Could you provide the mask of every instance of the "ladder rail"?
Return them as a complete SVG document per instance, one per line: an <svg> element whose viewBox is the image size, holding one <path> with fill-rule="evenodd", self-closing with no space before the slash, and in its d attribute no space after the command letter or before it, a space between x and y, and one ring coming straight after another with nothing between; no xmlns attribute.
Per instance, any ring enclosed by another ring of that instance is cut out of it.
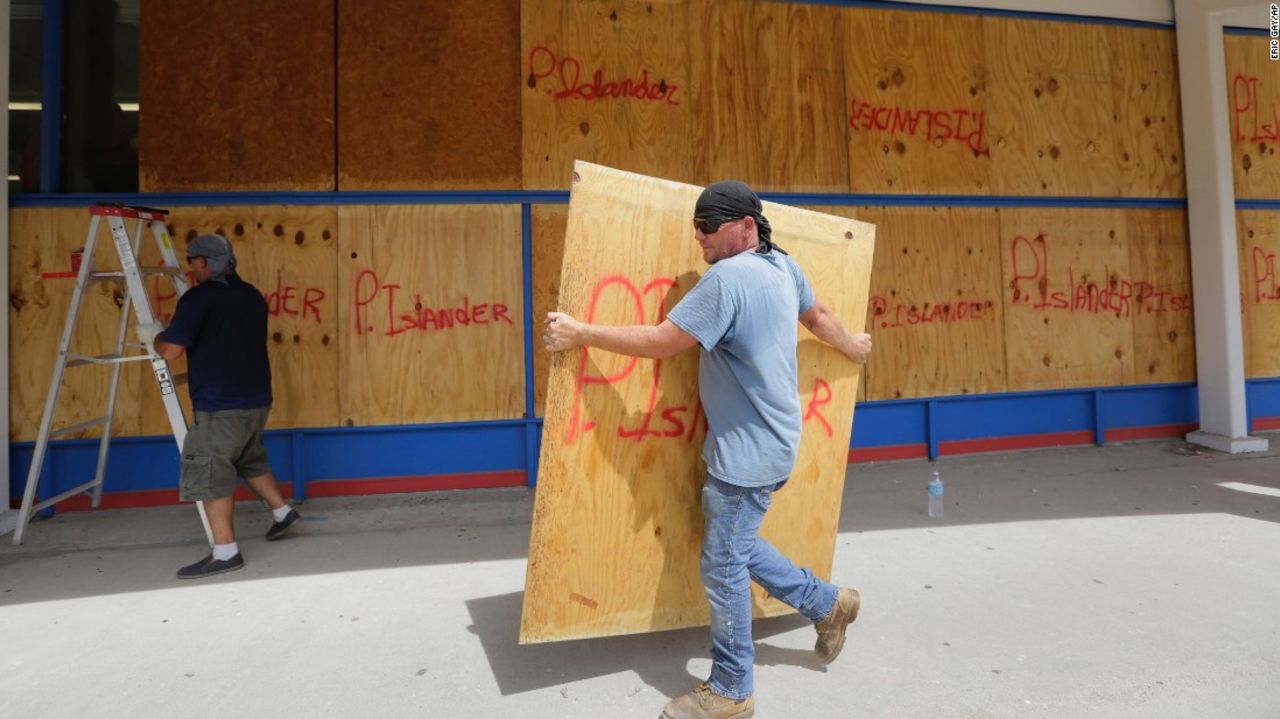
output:
<svg viewBox="0 0 1280 719"><path fill-rule="evenodd" d="M100 217L94 216L90 224L80 267L59 345L59 350L44 407L17 522L14 532L13 544L21 544L28 523L34 511L32 507L49 442L50 431L56 409L69 349L88 278L92 271L93 259Z"/></svg>

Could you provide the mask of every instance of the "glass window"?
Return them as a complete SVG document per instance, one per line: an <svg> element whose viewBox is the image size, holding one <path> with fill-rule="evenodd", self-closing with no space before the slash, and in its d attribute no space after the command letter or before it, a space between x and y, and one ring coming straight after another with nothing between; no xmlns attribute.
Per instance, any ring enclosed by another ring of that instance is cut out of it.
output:
<svg viewBox="0 0 1280 719"><path fill-rule="evenodd" d="M40 146L42 59L42 0L10 0L10 58L9 135L7 170L9 192L38 192L40 181Z"/></svg>
<svg viewBox="0 0 1280 719"><path fill-rule="evenodd" d="M76 193L113 192L136 192L138 188L138 110L139 0L65 0L63 46L63 106L61 191Z"/></svg>

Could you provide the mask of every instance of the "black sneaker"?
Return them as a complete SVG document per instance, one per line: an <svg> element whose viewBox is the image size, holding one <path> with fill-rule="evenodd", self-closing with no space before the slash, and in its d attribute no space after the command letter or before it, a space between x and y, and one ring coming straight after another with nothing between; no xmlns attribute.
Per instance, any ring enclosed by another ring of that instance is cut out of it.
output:
<svg viewBox="0 0 1280 719"><path fill-rule="evenodd" d="M196 579L233 571L243 568L244 561L241 553L238 553L228 560L215 560L211 554L197 562L182 568L177 572L177 579Z"/></svg>
<svg viewBox="0 0 1280 719"><path fill-rule="evenodd" d="M295 523L301 519L300 515L296 510L291 508L283 520L276 522L270 527L265 536L266 540L273 541L281 538Z"/></svg>

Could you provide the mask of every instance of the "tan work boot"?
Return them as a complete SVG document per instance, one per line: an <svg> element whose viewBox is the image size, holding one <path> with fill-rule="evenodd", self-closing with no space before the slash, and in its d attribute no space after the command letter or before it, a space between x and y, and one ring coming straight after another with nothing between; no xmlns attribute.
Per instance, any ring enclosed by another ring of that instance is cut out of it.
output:
<svg viewBox="0 0 1280 719"><path fill-rule="evenodd" d="M676 698L667 704L662 715L662 719L747 719L754 716L754 700L752 696L742 700L734 700L715 693L706 682L702 682L694 691Z"/></svg>
<svg viewBox="0 0 1280 719"><path fill-rule="evenodd" d="M830 613L824 620L815 624L818 636L815 646L815 652L823 664L829 664L837 658L845 643L847 626L856 619L860 608L860 594L856 589L840 588L837 600Z"/></svg>

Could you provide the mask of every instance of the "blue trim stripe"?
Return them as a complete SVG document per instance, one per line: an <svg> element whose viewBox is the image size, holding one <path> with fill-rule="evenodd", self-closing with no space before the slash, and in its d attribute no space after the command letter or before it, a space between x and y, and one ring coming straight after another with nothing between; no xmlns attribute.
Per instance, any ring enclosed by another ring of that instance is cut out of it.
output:
<svg viewBox="0 0 1280 719"><path fill-rule="evenodd" d="M1042 12L945 5L939 5L883 0L785 0L794 4L829 5L844 7L886 10L894 10L946 14L997 17L1028 20L1041 20L1072 23L1134 27L1169 30L1173 28L1173 24L1166 22L1139 20L1080 14Z"/></svg>
<svg viewBox="0 0 1280 719"><path fill-rule="evenodd" d="M568 191L522 190L493 190L489 191L406 191L161 193L121 193L97 195L71 194L15 194L9 199L12 207L83 207L103 202L161 207L180 206L279 205L545 204L566 204L570 197ZM762 192L762 199L792 205L827 206L895 206L1024 207L1062 208L1177 209L1187 207L1185 198L1051 196L957 195Z"/></svg>
<svg viewBox="0 0 1280 719"><path fill-rule="evenodd" d="M1271 211L1280 210L1280 200L1254 199L1237 199L1235 204L1237 210L1269 210Z"/></svg>
<svg viewBox="0 0 1280 719"><path fill-rule="evenodd" d="M1232 26L1224 26L1223 30L1224 35L1247 36L1256 36L1265 37L1269 36L1269 31L1261 28L1256 28Z"/></svg>

